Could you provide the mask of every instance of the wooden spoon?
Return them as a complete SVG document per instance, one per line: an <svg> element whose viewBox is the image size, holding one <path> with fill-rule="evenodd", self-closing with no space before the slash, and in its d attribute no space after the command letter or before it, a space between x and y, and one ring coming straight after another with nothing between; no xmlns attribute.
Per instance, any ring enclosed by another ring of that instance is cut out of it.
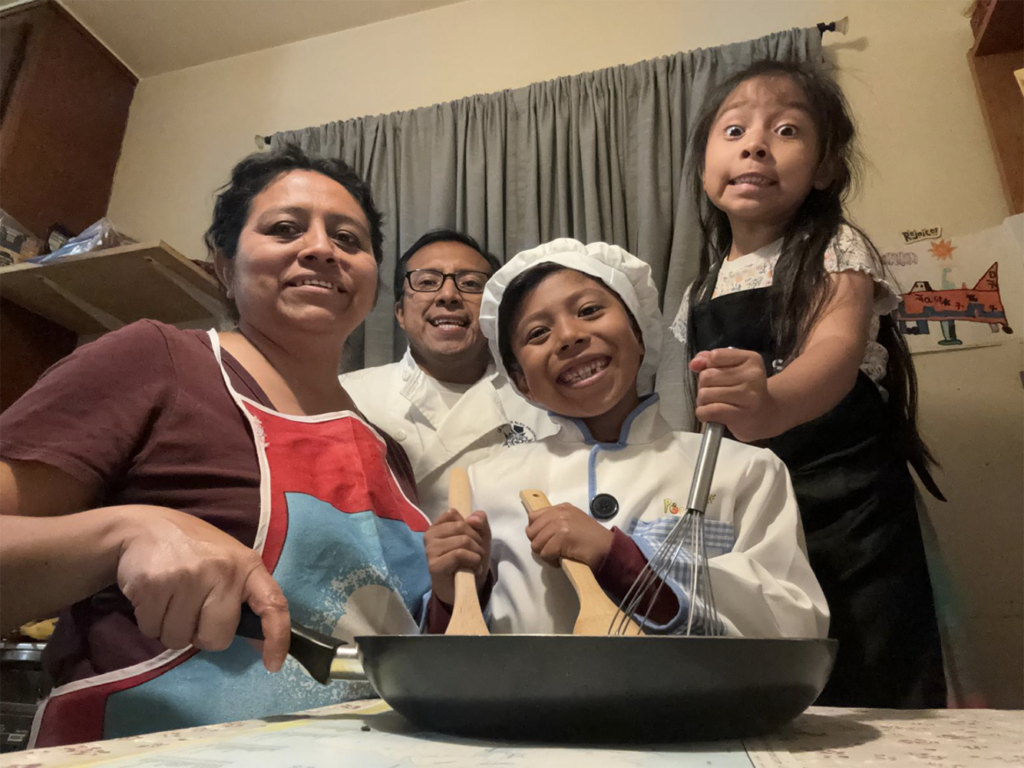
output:
<svg viewBox="0 0 1024 768"><path fill-rule="evenodd" d="M618 608L600 587L592 571L586 564L563 558L560 564L576 592L580 604L580 608L573 631L573 635L608 635L612 626L623 619L620 614L617 619ZM528 512L533 512L551 506L545 494L538 490L522 490L519 495ZM632 619L627 619L628 624L617 634L632 635L641 635L640 627Z"/></svg>
<svg viewBox="0 0 1024 768"><path fill-rule="evenodd" d="M445 635L490 635L483 616L478 597L475 574L469 570L458 570L455 575L455 596L452 615ZM449 477L449 506L455 509L465 518L471 513L471 492L468 475L464 468L452 468Z"/></svg>

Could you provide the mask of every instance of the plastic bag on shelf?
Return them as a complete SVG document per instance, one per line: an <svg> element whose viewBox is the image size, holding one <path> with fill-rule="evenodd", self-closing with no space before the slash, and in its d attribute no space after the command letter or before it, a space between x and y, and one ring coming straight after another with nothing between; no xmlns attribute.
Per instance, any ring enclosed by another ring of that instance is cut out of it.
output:
<svg viewBox="0 0 1024 768"><path fill-rule="evenodd" d="M53 252L30 260L33 264L48 264L97 251L124 245L132 244L136 241L116 229L110 220L104 217L87 228L83 232L67 241L65 245Z"/></svg>

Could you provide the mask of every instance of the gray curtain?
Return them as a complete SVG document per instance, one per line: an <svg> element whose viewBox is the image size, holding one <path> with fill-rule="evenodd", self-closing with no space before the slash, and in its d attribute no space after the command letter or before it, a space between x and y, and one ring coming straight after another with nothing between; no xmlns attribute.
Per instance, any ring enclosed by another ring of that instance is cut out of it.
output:
<svg viewBox="0 0 1024 768"><path fill-rule="evenodd" d="M668 322L678 308L685 287L696 274L697 238L694 207L684 181L689 126L710 88L757 58L821 62L821 34L815 27L775 33L755 40L693 51L413 110L344 121L272 135L271 148L294 142L309 152L342 158L371 183L377 205L385 215L385 257L381 272L383 286L377 307L346 348L346 369L390 363L404 352L404 339L393 318L391 283L397 258L426 230L444 225L469 233L502 260L556 237L616 243L651 264ZM659 390L682 375L681 357L670 350L659 376ZM672 422L681 423L682 404L668 404Z"/></svg>

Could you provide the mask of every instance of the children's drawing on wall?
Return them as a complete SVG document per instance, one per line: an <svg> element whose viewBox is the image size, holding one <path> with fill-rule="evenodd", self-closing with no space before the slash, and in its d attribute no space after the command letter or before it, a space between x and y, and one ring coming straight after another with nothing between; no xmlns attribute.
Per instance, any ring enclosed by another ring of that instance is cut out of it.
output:
<svg viewBox="0 0 1024 768"><path fill-rule="evenodd" d="M1024 214L1008 218L1000 226L965 236L942 235L940 226L903 232L903 243L897 248L883 252L883 260L903 295L897 317L912 352L930 352L992 345L1021 340L1024 324Z"/></svg>
<svg viewBox="0 0 1024 768"><path fill-rule="evenodd" d="M943 337L936 342L941 346L962 346L964 342L957 337L956 322L986 323L993 334L1000 331L1010 334L1014 333L1007 320L999 290L998 273L998 262L994 262L970 290L965 284L958 287L946 277L953 269L947 268L942 269L941 290L935 290L927 280L915 282L909 292L902 294L902 305L898 311L901 329L905 335L919 335L932 333L929 323L937 323Z"/></svg>

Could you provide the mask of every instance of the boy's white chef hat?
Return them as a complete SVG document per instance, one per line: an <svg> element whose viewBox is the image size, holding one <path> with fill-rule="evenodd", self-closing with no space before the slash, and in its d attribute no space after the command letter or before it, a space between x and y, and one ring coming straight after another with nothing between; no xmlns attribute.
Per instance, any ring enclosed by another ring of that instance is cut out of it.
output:
<svg viewBox="0 0 1024 768"><path fill-rule="evenodd" d="M482 331L488 340L492 356L499 370L508 378L509 373L503 365L498 342L498 314L502 298L508 285L521 273L544 263L554 263L598 278L621 298L639 325L645 349L645 353L638 376L640 395L653 391L654 377L659 362L662 338L662 316L658 304L658 293L652 279L649 265L617 246L599 242L586 245L574 239L562 238L519 253L509 261L488 280L482 297L479 320Z"/></svg>

